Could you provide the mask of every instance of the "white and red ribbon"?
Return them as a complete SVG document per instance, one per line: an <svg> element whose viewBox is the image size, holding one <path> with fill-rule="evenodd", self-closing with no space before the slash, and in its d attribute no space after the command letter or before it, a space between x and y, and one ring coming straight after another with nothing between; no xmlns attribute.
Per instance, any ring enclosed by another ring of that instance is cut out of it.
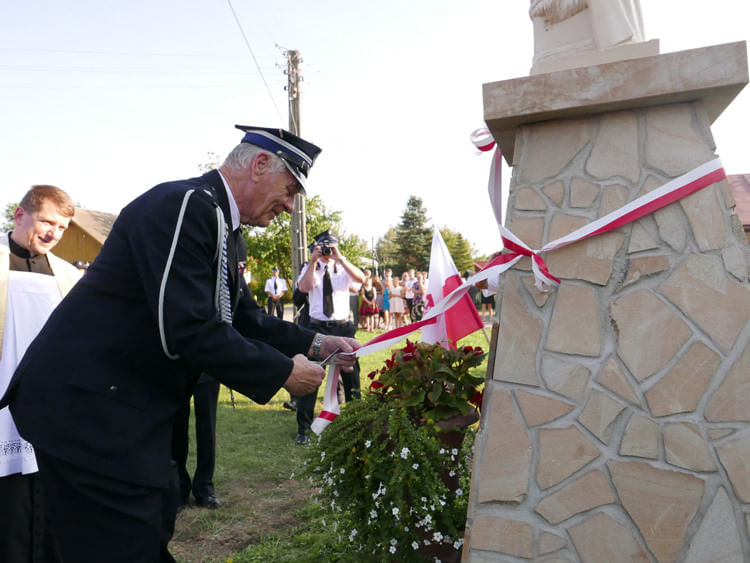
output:
<svg viewBox="0 0 750 563"><path fill-rule="evenodd" d="M391 347L423 326L437 322L438 317L453 306L475 283L492 278L496 279L525 256L530 256L537 287L544 291L547 286L561 283L549 271L540 253L554 250L593 236L614 230L679 200L727 177L720 160L716 158L699 166L685 174L628 203L620 208L566 235L548 243L538 250L532 249L498 222L505 247L509 252L496 256L480 271L467 279L426 312L421 321L383 333L359 348L355 353L359 357ZM329 376L324 397L324 408L313 424L313 429L318 435L340 412L337 397L337 387L340 368L333 362L333 373Z"/></svg>

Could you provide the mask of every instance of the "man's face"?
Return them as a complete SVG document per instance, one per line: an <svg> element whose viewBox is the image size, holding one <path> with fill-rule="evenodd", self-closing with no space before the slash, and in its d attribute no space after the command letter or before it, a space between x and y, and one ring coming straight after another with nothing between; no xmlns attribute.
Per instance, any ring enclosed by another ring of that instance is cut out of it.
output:
<svg viewBox="0 0 750 563"><path fill-rule="evenodd" d="M12 234L12 240L33 254L46 254L57 244L70 223L71 218L61 214L57 206L51 200L44 200L37 211L29 212L20 207L14 212L15 227Z"/></svg>
<svg viewBox="0 0 750 563"><path fill-rule="evenodd" d="M299 191L299 185L296 179L284 168L278 172L272 172L268 171L258 177L258 181L252 196L243 202L238 202L239 211L242 223L262 227L268 226L275 217L285 211L292 214L294 206L294 197Z"/></svg>

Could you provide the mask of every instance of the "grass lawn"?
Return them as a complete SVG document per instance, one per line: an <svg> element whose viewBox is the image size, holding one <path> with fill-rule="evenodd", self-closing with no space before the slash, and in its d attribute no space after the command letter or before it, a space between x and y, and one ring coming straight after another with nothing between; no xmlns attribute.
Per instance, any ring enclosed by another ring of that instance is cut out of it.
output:
<svg viewBox="0 0 750 563"><path fill-rule="evenodd" d="M222 506L216 510L207 510L190 505L179 515L170 550L177 560L182 563L221 562L243 563L277 561L344 561L348 560L317 514L309 484L298 477L303 458L304 448L293 444L297 426L294 412L284 409L281 404L288 399L288 393L282 389L267 405L258 405L236 392L233 408L228 389L222 387L217 411L217 451L214 484ZM392 352L386 350L360 359L363 392L369 382L365 375L381 366ZM489 347L483 332L479 331L462 340L461 344L480 346L487 352ZM191 421L191 449L187 470L192 471L194 466L194 435ZM358 330L357 339L364 342L381 332L369 333ZM321 409L324 386L320 386L316 414ZM414 340L419 340L419 333L415 333ZM485 371L486 361L479 369Z"/></svg>

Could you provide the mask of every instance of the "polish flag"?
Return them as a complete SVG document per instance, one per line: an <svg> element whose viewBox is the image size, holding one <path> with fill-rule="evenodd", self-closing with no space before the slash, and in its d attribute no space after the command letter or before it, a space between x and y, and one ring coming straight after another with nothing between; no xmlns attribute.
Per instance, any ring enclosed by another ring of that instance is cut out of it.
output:
<svg viewBox="0 0 750 563"><path fill-rule="evenodd" d="M482 321L470 296L467 291L454 306L438 317L436 323L428 325L422 327L422 341L429 343L441 342L445 347L455 347L457 341L483 327ZM426 295L425 313L432 306L440 301L453 290L463 283L439 230L435 227L433 237L430 260L427 297Z"/></svg>

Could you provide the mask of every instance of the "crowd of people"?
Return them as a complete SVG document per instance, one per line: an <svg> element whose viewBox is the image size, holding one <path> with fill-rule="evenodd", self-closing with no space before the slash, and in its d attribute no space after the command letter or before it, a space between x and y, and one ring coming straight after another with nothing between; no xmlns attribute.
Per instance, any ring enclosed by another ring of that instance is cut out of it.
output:
<svg viewBox="0 0 750 563"><path fill-rule="evenodd" d="M385 268L383 278L368 269L364 270L365 280L359 288L353 286L350 291L354 297L352 304L353 313L359 329L367 331L394 329L422 319L427 292L427 273L409 269L398 276L394 276L391 268Z"/></svg>

